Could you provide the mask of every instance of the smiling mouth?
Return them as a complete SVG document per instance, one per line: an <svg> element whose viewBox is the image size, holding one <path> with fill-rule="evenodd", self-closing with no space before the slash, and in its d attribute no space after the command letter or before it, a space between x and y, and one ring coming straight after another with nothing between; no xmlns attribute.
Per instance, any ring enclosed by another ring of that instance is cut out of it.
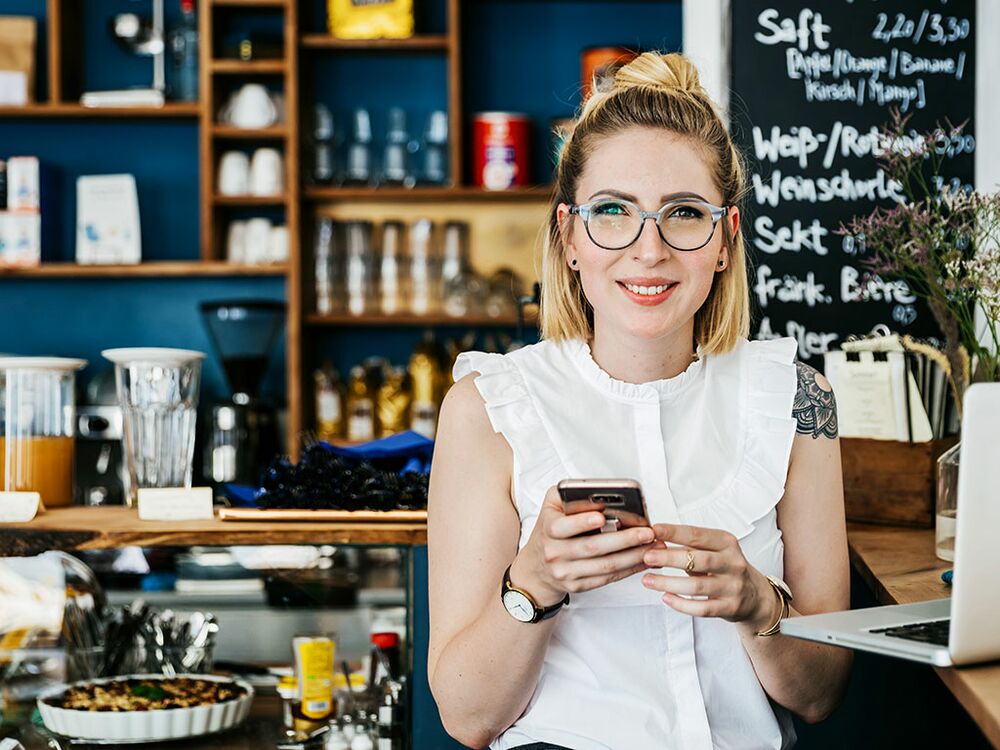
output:
<svg viewBox="0 0 1000 750"><path fill-rule="evenodd" d="M653 286L646 286L630 284L625 282L617 282L633 293L648 296L654 296L662 293L676 285L677 282Z"/></svg>
<svg viewBox="0 0 1000 750"><path fill-rule="evenodd" d="M639 285L618 281L617 283L631 300L639 304L646 305L654 305L664 301L671 296L672 291L678 286L678 282L671 282L663 284L653 285Z"/></svg>

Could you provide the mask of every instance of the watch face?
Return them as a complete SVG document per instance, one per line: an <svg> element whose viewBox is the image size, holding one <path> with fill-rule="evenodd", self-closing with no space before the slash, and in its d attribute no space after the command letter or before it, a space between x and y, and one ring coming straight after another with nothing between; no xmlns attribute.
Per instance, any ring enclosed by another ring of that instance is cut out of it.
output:
<svg viewBox="0 0 1000 750"><path fill-rule="evenodd" d="M517 620L523 622L531 622L534 618L535 613L534 608L530 601L520 592L512 590L508 590L503 595L502 601L509 614Z"/></svg>

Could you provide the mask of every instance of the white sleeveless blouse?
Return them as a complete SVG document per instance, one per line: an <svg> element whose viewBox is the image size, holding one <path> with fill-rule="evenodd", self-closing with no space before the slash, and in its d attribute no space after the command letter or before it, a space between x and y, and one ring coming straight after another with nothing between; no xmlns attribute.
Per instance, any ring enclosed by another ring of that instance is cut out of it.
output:
<svg viewBox="0 0 1000 750"><path fill-rule="evenodd" d="M596 364L586 342L542 342L507 354L461 353L453 369L456 380L474 371L492 426L512 447L515 500L521 523L520 547L530 538L546 490L563 478L622 477L640 481L652 522L680 523L728 530L738 538L747 560L765 575L783 575L783 543L776 522L776 505L782 496L796 424L791 412L797 386L794 340L741 341L733 351L696 360L685 372L669 379L634 385L613 379ZM788 712L767 699L733 624L715 618L693 618L672 610L636 576L571 598L571 603L559 614L535 690L523 714L490 747L501 750L532 742L550 742L578 750L747 749L792 747L795 737Z"/></svg>

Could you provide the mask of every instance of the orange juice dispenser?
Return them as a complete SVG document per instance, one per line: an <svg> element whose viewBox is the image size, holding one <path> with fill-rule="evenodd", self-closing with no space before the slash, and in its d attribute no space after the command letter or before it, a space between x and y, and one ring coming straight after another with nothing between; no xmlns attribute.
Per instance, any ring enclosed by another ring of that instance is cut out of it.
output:
<svg viewBox="0 0 1000 750"><path fill-rule="evenodd" d="M85 360L41 357L0 357L0 490L7 492L38 492L46 507L69 506L73 500L75 401L75 373L86 365Z"/></svg>

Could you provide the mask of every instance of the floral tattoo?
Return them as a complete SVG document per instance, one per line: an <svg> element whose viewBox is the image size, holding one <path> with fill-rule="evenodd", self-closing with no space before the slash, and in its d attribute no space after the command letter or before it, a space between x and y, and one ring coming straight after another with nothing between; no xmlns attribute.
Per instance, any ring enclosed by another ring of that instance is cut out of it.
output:
<svg viewBox="0 0 1000 750"><path fill-rule="evenodd" d="M793 415L797 421L797 432L803 434L811 434L814 439L823 436L835 439L838 435L838 424L835 398L832 391L816 382L818 373L814 368L800 362L796 362L798 386L793 405Z"/></svg>

